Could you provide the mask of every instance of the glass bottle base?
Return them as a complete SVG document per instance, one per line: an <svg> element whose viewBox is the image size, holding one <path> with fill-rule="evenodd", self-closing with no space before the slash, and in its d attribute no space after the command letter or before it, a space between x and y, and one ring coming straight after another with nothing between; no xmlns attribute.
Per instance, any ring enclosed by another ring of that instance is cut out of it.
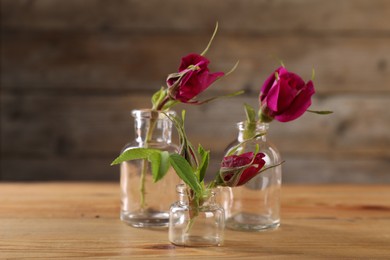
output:
<svg viewBox="0 0 390 260"><path fill-rule="evenodd" d="M173 244L178 246L199 247L203 247L220 246L224 243L222 238L213 236L214 237L200 236L188 236L188 235L182 237L178 239L174 239L170 241Z"/></svg>
<svg viewBox="0 0 390 260"><path fill-rule="evenodd" d="M121 211L120 218L122 221L129 225L133 227L143 228L154 227L168 227L169 223L169 213L167 212L152 211L144 212L127 212Z"/></svg>
<svg viewBox="0 0 390 260"><path fill-rule="evenodd" d="M272 230L277 229L280 225L280 220L275 220L265 216L254 215L254 214L239 213L227 219L226 223L226 227L229 229L241 231L250 231L255 232Z"/></svg>

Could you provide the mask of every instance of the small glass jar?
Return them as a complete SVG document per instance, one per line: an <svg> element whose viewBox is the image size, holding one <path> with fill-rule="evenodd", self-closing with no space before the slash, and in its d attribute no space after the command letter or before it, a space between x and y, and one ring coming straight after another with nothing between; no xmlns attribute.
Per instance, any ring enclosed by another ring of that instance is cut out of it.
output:
<svg viewBox="0 0 390 260"><path fill-rule="evenodd" d="M215 192L211 190L209 195L204 197L199 201L199 205L189 200L189 189L183 184L177 185L177 192L179 196L179 200L171 206L170 211L169 234L169 239L171 243L180 246L220 246L223 244L225 219L224 209L220 205L215 202Z"/></svg>
<svg viewBox="0 0 390 260"><path fill-rule="evenodd" d="M255 152L257 147L261 153L265 155L264 159L266 163L263 169L267 167L272 167L262 172L245 184L241 186L232 188L223 188L224 196L230 202L224 204L226 215L226 225L229 229L245 231L263 231L277 228L280 224L280 194L282 177L281 160L280 154L276 148L272 143L268 142L266 136L269 124L265 123L258 123L249 127L244 121L237 124L239 132L238 137L236 142L231 144L227 149L226 155L230 153L231 149L239 144L239 148L233 153L237 155L247 152ZM258 138L252 138L257 135L261 135Z"/></svg>
<svg viewBox="0 0 390 260"><path fill-rule="evenodd" d="M164 178L155 183L153 182L150 163L146 160L133 160L124 162L120 165L121 208L120 217L122 221L134 227L167 227L169 222L169 207L176 198L175 187L180 181L177 175L171 167ZM128 144L123 148L122 152L130 149L142 147L147 148L152 148L170 152L177 152L177 146L171 143L172 123L164 113L146 109L144 110L133 110L132 112L135 122L135 133L136 137L134 141ZM175 111L168 111L167 114L171 115L175 115Z"/></svg>

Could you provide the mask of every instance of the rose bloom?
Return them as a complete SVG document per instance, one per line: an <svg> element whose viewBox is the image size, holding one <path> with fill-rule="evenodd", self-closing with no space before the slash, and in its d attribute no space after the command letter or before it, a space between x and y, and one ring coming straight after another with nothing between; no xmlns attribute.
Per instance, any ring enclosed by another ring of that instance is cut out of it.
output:
<svg viewBox="0 0 390 260"><path fill-rule="evenodd" d="M210 86L214 82L225 74L222 72L210 73L208 68L209 60L201 55L195 54L190 54L182 58L180 67L179 68L179 72L169 75L167 79L167 84L170 89L170 93L171 97L175 99L184 103L192 103L191 100L202 92Z"/></svg>
<svg viewBox="0 0 390 260"><path fill-rule="evenodd" d="M311 97L315 92L314 86L312 81L304 82L301 77L294 73L290 72L283 67L279 67L264 83L261 89L260 98L261 108L263 121L272 121L272 119L282 122L286 122L294 120L301 116L311 105Z"/></svg>
<svg viewBox="0 0 390 260"><path fill-rule="evenodd" d="M265 161L262 159L265 155L262 153L257 153L255 157L253 152L249 152L239 155L234 155L228 156L223 158L221 165L221 172L220 170L222 180L226 186L234 187L243 185L249 181L257 175L265 164Z"/></svg>

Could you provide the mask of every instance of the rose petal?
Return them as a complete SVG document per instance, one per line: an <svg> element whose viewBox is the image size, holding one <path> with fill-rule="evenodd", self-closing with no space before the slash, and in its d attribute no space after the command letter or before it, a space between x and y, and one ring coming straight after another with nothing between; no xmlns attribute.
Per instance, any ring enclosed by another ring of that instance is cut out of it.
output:
<svg viewBox="0 0 390 260"><path fill-rule="evenodd" d="M224 157L222 162L221 165L223 167L238 167L246 165L252 161L253 156L253 152L249 152L239 155L233 155Z"/></svg>
<svg viewBox="0 0 390 260"><path fill-rule="evenodd" d="M298 75L294 73L290 72L289 72L285 74L281 74L280 78L286 80L291 88L297 89L298 91L303 88L305 87L305 83L303 79Z"/></svg>
<svg viewBox="0 0 390 260"><path fill-rule="evenodd" d="M295 97L298 92L296 88L291 86L290 82L284 79L285 78L280 78L279 83L280 84L278 96L276 101L277 103L277 108L273 111L283 111L290 106Z"/></svg>
<svg viewBox="0 0 390 260"><path fill-rule="evenodd" d="M222 72L218 72L210 74L206 71L191 71L183 77L181 83L180 81L180 86L174 98L182 102L186 103L198 95L206 89L216 80L225 74Z"/></svg>
<svg viewBox="0 0 390 260"><path fill-rule="evenodd" d="M252 166L245 170L241 176L241 177L237 185L238 186L242 185L246 183L256 176L265 164L265 161L262 159L265 155L261 153L258 153L253 163L253 165L257 165L256 166Z"/></svg>
<svg viewBox="0 0 390 260"><path fill-rule="evenodd" d="M260 95L260 102L262 102L268 94L269 91L273 85L275 80L275 72L278 72L279 76L280 74L284 74L287 70L284 67L280 67L276 69L273 74L270 75L263 84L261 88Z"/></svg>
<svg viewBox="0 0 390 260"><path fill-rule="evenodd" d="M224 169L223 179L226 185L231 186L239 186L244 184L256 176L261 169L265 165L265 161L262 158L266 156L262 153L258 153L254 159L253 156L253 152L249 152L239 155L234 155L225 157L222 162L221 165Z"/></svg>
<svg viewBox="0 0 390 260"><path fill-rule="evenodd" d="M179 68L179 72L180 72L186 69L191 65L197 65L195 64L201 63L201 66L200 64L201 69L204 69L208 71L208 69L207 67L209 63L209 60L203 56L200 55L195 53L192 53L182 58L181 63Z"/></svg>
<svg viewBox="0 0 390 260"><path fill-rule="evenodd" d="M274 75L270 75L263 84L261 88L260 97L260 104L265 99L268 94L269 91L274 83L275 79L275 75L273 74Z"/></svg>
<svg viewBox="0 0 390 260"><path fill-rule="evenodd" d="M306 85L296 97L286 111L284 111L280 114L275 115L275 119L281 122L286 122L294 120L299 117L310 107L311 103L311 97L315 92L314 86L311 80Z"/></svg>
<svg viewBox="0 0 390 260"><path fill-rule="evenodd" d="M256 176L259 170L257 167L253 166L252 166L245 170L241 176L241 177L236 186L240 186L246 183Z"/></svg>
<svg viewBox="0 0 390 260"><path fill-rule="evenodd" d="M294 99L298 91L294 88L290 88L289 81L283 78L281 78L277 81L275 81L267 96L266 101L266 105L268 108L276 113L278 113L278 111L282 111L289 107L291 103Z"/></svg>

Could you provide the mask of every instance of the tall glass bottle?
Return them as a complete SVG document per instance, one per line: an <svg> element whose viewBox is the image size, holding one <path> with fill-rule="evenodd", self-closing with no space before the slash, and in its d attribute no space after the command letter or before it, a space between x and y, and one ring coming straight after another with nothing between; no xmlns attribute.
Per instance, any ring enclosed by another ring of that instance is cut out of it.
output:
<svg viewBox="0 0 390 260"><path fill-rule="evenodd" d="M168 171L164 178L155 183L152 181L151 166L147 160L133 160L124 162L120 166L121 207L120 217L122 221L134 227L164 227L168 226L169 220L169 209L172 202L176 200L175 186L181 181L171 167ZM163 113L145 109L146 110L132 110L132 116L134 117L135 129L135 140L124 147L122 151L139 147L159 149L165 151L172 152L176 152L178 148L171 141L172 127L172 123L167 116ZM170 111L166 114L175 115L175 111Z"/></svg>
<svg viewBox="0 0 390 260"><path fill-rule="evenodd" d="M241 154L247 152L255 152L257 146L259 151L265 154L264 159L266 163L264 167L268 167L278 165L278 166L267 169L242 186L231 188L224 188L225 197L230 197L229 203L224 203L226 215L226 227L232 229L246 231L259 231L277 228L280 224L280 195L282 172L280 164L281 160L280 154L274 145L267 141L267 131L270 124L264 123L259 123L250 126L245 122L241 122L237 124L239 130L237 141L231 144L227 149L226 155L232 150L235 145L240 145L238 149L232 154ZM253 139L254 135L259 137ZM228 191L228 196L225 195Z"/></svg>

